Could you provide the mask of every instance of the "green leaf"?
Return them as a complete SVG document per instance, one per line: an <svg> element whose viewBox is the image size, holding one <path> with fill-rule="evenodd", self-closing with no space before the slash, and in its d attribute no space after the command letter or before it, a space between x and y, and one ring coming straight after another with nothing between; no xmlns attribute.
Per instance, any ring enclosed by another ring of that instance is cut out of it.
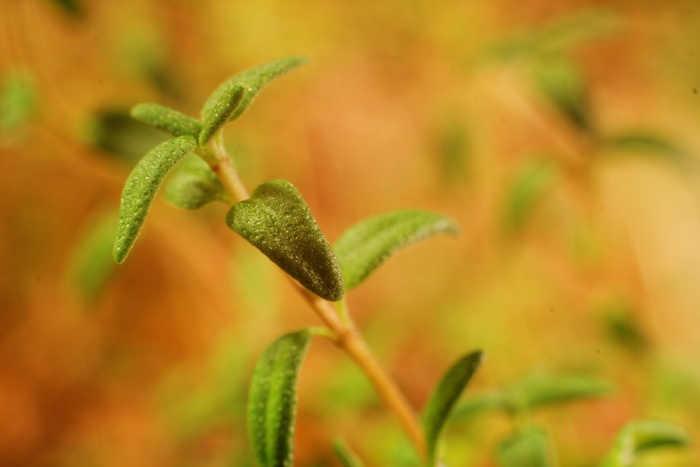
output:
<svg viewBox="0 0 700 467"><path fill-rule="evenodd" d="M285 180L273 180L264 183L257 188L250 199L238 203L232 207L227 216L226 222L229 227L248 241L307 289L327 300L334 301L340 300L344 293L342 274L330 245L321 231L305 201L293 185Z"/></svg>
<svg viewBox="0 0 700 467"><path fill-rule="evenodd" d="M134 106L131 110L130 115L135 119L141 122L167 132L175 136L190 135L196 137L199 135L202 129L202 124L197 120L171 108L157 104L151 103L144 103Z"/></svg>
<svg viewBox="0 0 700 467"><path fill-rule="evenodd" d="M496 411L505 410L507 406L505 394L501 391L494 391L471 396L456 408L452 416L453 421L459 421L471 418L482 412L489 411Z"/></svg>
<svg viewBox="0 0 700 467"><path fill-rule="evenodd" d="M192 210L197 209L212 201L220 201L226 203L232 203L218 176L214 173L206 162L196 155L189 155L182 161L169 178L164 190L164 194L167 200L179 207Z"/></svg>
<svg viewBox="0 0 700 467"><path fill-rule="evenodd" d="M125 109L102 109L92 115L87 129L88 137L93 145L103 151L109 156L116 156L121 161L132 167L153 147L169 139L164 133L133 119Z"/></svg>
<svg viewBox="0 0 700 467"><path fill-rule="evenodd" d="M38 110L38 99L36 87L32 76L26 71L19 69L14 69L4 73L0 85L0 135L9 135L16 132L23 126L32 120L35 116Z"/></svg>
<svg viewBox="0 0 700 467"><path fill-rule="evenodd" d="M656 157L669 160L673 162L680 162L684 155L682 150L670 141L661 136L644 132L630 132L603 139L604 148L605 147L616 152L641 156Z"/></svg>
<svg viewBox="0 0 700 467"><path fill-rule="evenodd" d="M233 113L242 102L245 92L245 88L237 83L229 83L220 93L217 100L207 110L202 112L203 129L199 135L198 141L200 146L204 146L229 120Z"/></svg>
<svg viewBox="0 0 700 467"><path fill-rule="evenodd" d="M483 354L480 350L468 354L459 359L446 373L440 381L427 402L423 417L423 425L428 457L428 466L435 466L438 459L437 451L439 438L459 398L483 360Z"/></svg>
<svg viewBox="0 0 700 467"><path fill-rule="evenodd" d="M411 244L440 233L456 233L459 229L453 220L443 215L430 212L414 210L399 210L369 218L349 228L337 241L334 248L340 264L347 290L357 286L390 257L399 250Z"/></svg>
<svg viewBox="0 0 700 467"><path fill-rule="evenodd" d="M144 222L154 198L163 180L168 173L182 158L196 148L196 140L191 136L181 136L159 144L139 161L127 179L122 194L116 237L113 249L113 256L117 263L122 263L128 254L135 241Z"/></svg>
<svg viewBox="0 0 700 467"><path fill-rule="evenodd" d="M604 467L633 467L638 456L649 450L661 447L671 447L684 446L690 444L690 436L684 428L669 422L648 419L631 422L620 431L612 448L603 464Z"/></svg>
<svg viewBox="0 0 700 467"><path fill-rule="evenodd" d="M556 58L543 59L535 65L533 71L535 83L544 96L565 116L580 130L587 131L591 130L591 124L585 85L581 73L573 62L561 57Z"/></svg>
<svg viewBox="0 0 700 467"><path fill-rule="evenodd" d="M520 430L516 433L503 441L497 446L496 453L497 462L500 467L551 467L555 465L551 451L549 438L545 430L536 426L528 426Z"/></svg>
<svg viewBox="0 0 700 467"><path fill-rule="evenodd" d="M244 87L244 94L241 101L233 113L228 117L228 121L233 120L241 115L250 105L254 99L265 86L275 78L284 74L307 61L304 57L287 57L252 68L248 69L233 76L220 85L210 96L206 101L201 112L204 121L207 120L206 116L211 115L222 95L234 87L239 86Z"/></svg>
<svg viewBox="0 0 700 467"><path fill-rule="evenodd" d="M579 375L557 375L533 374L510 387L504 394L506 407L511 411L526 410L531 410L542 406L582 399L607 396L613 391L614 387L611 383L594 377Z"/></svg>
<svg viewBox="0 0 700 467"><path fill-rule="evenodd" d="M268 347L258 362L251 382L248 405L248 419L249 431L255 454L262 467L292 466L294 447L294 429L297 402L296 385L302 361L307 351L311 338L310 330L303 330L280 337Z"/></svg>
<svg viewBox="0 0 700 467"><path fill-rule="evenodd" d="M520 232L531 218L536 208L555 180L557 173L556 168L551 162L541 159L536 159L527 162L515 175L509 186L506 196L502 223L504 232L512 235Z"/></svg>
<svg viewBox="0 0 700 467"><path fill-rule="evenodd" d="M340 438L336 438L333 443L333 448L342 465L345 467L363 467L365 465L357 455L344 440Z"/></svg>
<svg viewBox="0 0 700 467"><path fill-rule="evenodd" d="M82 296L86 299L91 301L97 298L107 281L114 271L115 265L111 253L115 230L116 213L111 212L101 217L90 225L88 231L81 237L74 255L72 265L72 275L75 285Z"/></svg>

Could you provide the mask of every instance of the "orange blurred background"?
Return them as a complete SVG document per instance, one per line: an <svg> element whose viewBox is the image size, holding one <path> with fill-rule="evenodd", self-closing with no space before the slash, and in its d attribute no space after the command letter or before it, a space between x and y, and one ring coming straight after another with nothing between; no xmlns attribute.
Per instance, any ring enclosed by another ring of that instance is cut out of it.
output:
<svg viewBox="0 0 700 467"><path fill-rule="evenodd" d="M481 347L488 357L469 393L495 389L534 371L587 373L613 381L618 389L611 397L543 410L536 418L552 434L562 466L590 466L599 463L619 428L635 417L658 417L685 425L696 438L700 428L700 135L700 4L693 0L443 1L317 1L0 0L0 319L0 466L254 466L245 428L245 389L256 358L271 340L289 330L318 323L277 270L222 223L227 207L217 204L189 213L158 199L130 258L119 268L109 261L109 242L123 182L137 158L165 137L128 120L128 109L138 102L156 101L193 115L216 84L242 69L289 55L305 54L311 62L270 85L242 118L225 129L226 143L249 190L265 180L284 177L298 187L331 242L347 227L369 215L400 208L432 209L454 216L463 230L458 238L435 238L396 257L348 297L351 310L370 343L415 406L420 408L441 372L461 353ZM296 466L336 465L329 447L335 434L345 436L372 465L410 465L401 431L381 406L360 373L327 342L314 342L301 378ZM496 414L450 430L445 444L449 465L491 466L493 445L508 432L508 420ZM699 466L698 448L691 448L643 465Z"/></svg>

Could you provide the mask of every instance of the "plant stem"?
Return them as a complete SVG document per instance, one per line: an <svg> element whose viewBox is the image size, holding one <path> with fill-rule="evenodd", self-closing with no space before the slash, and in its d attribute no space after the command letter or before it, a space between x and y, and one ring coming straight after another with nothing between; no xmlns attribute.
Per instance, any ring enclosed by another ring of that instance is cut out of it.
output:
<svg viewBox="0 0 700 467"><path fill-rule="evenodd" d="M422 458L426 458L426 449L423 434L414 411L401 391L375 357L350 318L345 307L341 316L331 303L309 291L288 275L295 288L305 299L326 327L335 334L330 340L351 358L365 374L388 409L392 411ZM218 176L235 203L248 199L249 195L233 167L219 138L214 139L218 141L210 147L215 161L209 163L212 169Z"/></svg>

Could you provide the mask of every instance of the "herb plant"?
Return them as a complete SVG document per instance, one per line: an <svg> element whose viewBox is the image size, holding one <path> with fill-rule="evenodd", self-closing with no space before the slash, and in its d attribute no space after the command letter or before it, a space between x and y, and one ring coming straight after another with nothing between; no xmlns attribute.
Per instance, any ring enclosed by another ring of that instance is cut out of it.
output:
<svg viewBox="0 0 700 467"><path fill-rule="evenodd" d="M344 293L358 286L395 253L413 243L440 234L456 234L457 223L442 214L417 210L400 210L371 217L349 228L332 246L324 235L300 192L287 180L271 180L261 184L249 195L224 147L221 128L242 115L260 91L271 81L306 62L302 57L289 57L248 69L226 80L205 100L199 120L157 103L137 104L130 113L135 119L171 134L173 138L155 147L139 161L127 179L122 196L113 256L121 264L127 257L143 225L154 198L167 176L166 197L181 208L196 209L215 200L231 206L224 221L229 228L249 242L282 269L324 325L289 333L275 340L262 355L252 375L248 406L249 433L256 458L263 467L292 466L294 451L294 429L297 403L296 384L302 362L313 337L329 339L356 363L373 385L386 407L395 415L425 466L440 466L440 439L451 416L463 421L472 413L488 409L523 415L536 406L577 398L596 396L608 390L607 384L589 380L530 380L500 392L473 397L459 408L459 398L483 361L483 352L476 350L459 357L438 382L419 418L365 343L348 310ZM631 466L635 456L645 449L659 445L685 444L687 440L684 430L665 422L643 421L624 429L604 465L611 467ZM547 432L527 421L517 424L513 435L497 446L496 456L501 466L553 466ZM333 446L343 466L360 467L364 462L340 439Z"/></svg>

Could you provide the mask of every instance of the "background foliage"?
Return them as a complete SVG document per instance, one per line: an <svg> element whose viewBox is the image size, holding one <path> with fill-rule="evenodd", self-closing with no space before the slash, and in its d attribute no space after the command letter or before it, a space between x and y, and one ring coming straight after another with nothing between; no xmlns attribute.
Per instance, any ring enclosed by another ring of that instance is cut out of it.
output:
<svg viewBox="0 0 700 467"><path fill-rule="evenodd" d="M220 80L242 69L287 55L304 54L311 62L269 88L225 136L244 180L250 188L270 179L289 179L304 195L330 242L360 219L392 209L417 208L442 211L459 221L461 236L437 238L390 262L348 297L360 326L415 405L422 406L436 378L464 350L481 347L488 355L470 389L474 394L512 386L532 373L588 373L616 383L612 397L540 410L535 415L552 437L563 466L596 466L619 428L633 417L659 417L688 426L697 441L700 428L699 312L700 308L700 179L697 166L700 122L700 8L695 1L439 1L327 2L314 0L196 1L0 0L0 318L0 463L4 466L195 466L254 465L245 428L245 395L255 359L276 336L316 322L272 264L224 226L225 206L210 205L192 214L158 199L129 261L116 269L109 257L121 187L135 160L166 137L130 119L128 109L142 101L160 102L192 114ZM333 465L332 438L341 433L356 451L380 465L405 465L405 440L357 370L325 342L312 344L301 377L296 463L301 466ZM453 465L493 465L493 449L509 430L506 416L482 416L459 419L447 429L446 458ZM698 448L658 453L644 465L699 465Z"/></svg>

